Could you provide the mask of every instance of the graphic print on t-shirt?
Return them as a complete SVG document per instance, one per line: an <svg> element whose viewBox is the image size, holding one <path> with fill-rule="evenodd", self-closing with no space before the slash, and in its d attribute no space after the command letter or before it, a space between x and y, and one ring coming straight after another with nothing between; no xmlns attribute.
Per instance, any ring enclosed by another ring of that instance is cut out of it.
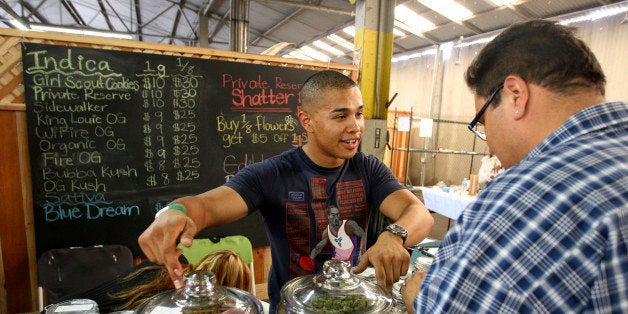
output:
<svg viewBox="0 0 628 314"><path fill-rule="evenodd" d="M310 255L317 244L321 242L325 230L329 227L328 204L334 204L338 211L340 220L351 221L348 233L355 248L351 250L351 255L349 259L354 266L361 251L365 250L363 238L355 235L356 231L363 234L366 227L368 214L366 195L362 180L339 182L335 185L336 190L328 194L335 195L334 199L329 199L327 191L327 180L323 178L311 178L311 199L310 208L314 215L314 224L311 225L308 209L301 203L286 203L287 209L286 226L290 226L286 231L291 244L290 253L291 258L290 273L291 278L305 274L320 271L323 263L334 256L335 252L334 247L330 242L315 256L315 261L310 260ZM346 230L346 222L342 225Z"/></svg>
<svg viewBox="0 0 628 314"><path fill-rule="evenodd" d="M286 234L290 244L290 261L289 265L290 273L290 278L306 274L311 272L313 268L313 262L308 261L309 257L308 253L302 248L309 248L310 217L307 203L303 203L287 202L286 205Z"/></svg>

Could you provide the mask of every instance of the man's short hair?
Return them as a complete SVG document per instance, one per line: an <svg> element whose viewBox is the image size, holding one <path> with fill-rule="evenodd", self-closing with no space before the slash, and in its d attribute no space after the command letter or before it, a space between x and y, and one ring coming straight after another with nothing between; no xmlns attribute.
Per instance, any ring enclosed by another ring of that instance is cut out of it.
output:
<svg viewBox="0 0 628 314"><path fill-rule="evenodd" d="M324 70L314 74L304 81L300 91L301 99L301 103L304 107L316 102L316 100L320 98L322 92L329 89L347 89L358 86L358 84L350 78L340 72L333 70Z"/></svg>
<svg viewBox="0 0 628 314"><path fill-rule="evenodd" d="M519 76L529 83L533 83L558 93L569 95L579 88L596 88L603 96L605 91L605 76L600 65L592 52L585 43L574 35L576 29L560 25L550 21L535 20L525 22L514 24L500 34L483 48L466 71L465 76L466 83L477 95L486 97L499 86L508 75L515 75Z"/></svg>

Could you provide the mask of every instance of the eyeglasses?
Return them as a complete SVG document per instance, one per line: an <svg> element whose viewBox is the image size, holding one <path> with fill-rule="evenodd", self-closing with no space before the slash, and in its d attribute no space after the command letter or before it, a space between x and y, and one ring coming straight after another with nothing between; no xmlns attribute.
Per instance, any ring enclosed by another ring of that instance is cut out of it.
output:
<svg viewBox="0 0 628 314"><path fill-rule="evenodd" d="M468 129L472 132L478 137L483 140L486 141L486 134L476 129L475 128L480 119L481 118L491 102L493 102L499 92L503 87L503 84L500 84L497 88L489 97L486 102L478 112L472 121L468 124Z"/></svg>

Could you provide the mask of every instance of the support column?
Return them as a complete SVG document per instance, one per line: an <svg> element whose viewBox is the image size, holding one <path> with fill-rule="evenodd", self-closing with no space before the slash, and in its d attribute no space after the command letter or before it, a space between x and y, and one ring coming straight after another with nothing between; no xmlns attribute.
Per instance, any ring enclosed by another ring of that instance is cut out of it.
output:
<svg viewBox="0 0 628 314"><path fill-rule="evenodd" d="M361 151L372 154L383 160L386 144L386 121L387 115L386 102L388 101L393 43L393 32L395 0L357 0L355 24L356 31L354 44L356 51L356 55L354 59L357 63L359 71L358 80L363 97L365 107L364 115L367 120L360 149ZM367 230L367 244L373 244L385 226L389 224L391 220L379 213L369 219Z"/></svg>
<svg viewBox="0 0 628 314"><path fill-rule="evenodd" d="M231 0L231 9L230 46L230 50L240 52L247 52L248 47L247 46L248 40L247 36L248 32L249 4L249 0Z"/></svg>
<svg viewBox="0 0 628 314"><path fill-rule="evenodd" d="M354 44L356 51L356 59L359 69L359 81L365 105L365 119L386 119L386 103L389 97L389 91L393 42L394 9L397 1L391 0L357 0L355 24L356 31Z"/></svg>
<svg viewBox="0 0 628 314"><path fill-rule="evenodd" d="M209 40L208 36L209 32L208 27L209 29L209 19L202 11L204 10L200 10L199 13L199 21L198 42L198 46L204 48L208 48L209 46Z"/></svg>

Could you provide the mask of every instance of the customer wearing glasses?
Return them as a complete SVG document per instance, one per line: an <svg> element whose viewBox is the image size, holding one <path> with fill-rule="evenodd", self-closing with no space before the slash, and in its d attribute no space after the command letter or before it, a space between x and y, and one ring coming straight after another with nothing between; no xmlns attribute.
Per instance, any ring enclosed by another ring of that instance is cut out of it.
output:
<svg viewBox="0 0 628 314"><path fill-rule="evenodd" d="M465 80L475 95L476 116L468 128L488 144L490 152L496 155L507 170L491 181L459 218L444 239L428 273L417 272L407 279L402 294L409 310L418 313L628 313L628 172L628 106L626 102L605 102L605 76L596 58L584 42L576 37L573 29L546 21L535 20L511 26L483 48L466 72ZM484 124L485 134L475 130L478 123Z"/></svg>

